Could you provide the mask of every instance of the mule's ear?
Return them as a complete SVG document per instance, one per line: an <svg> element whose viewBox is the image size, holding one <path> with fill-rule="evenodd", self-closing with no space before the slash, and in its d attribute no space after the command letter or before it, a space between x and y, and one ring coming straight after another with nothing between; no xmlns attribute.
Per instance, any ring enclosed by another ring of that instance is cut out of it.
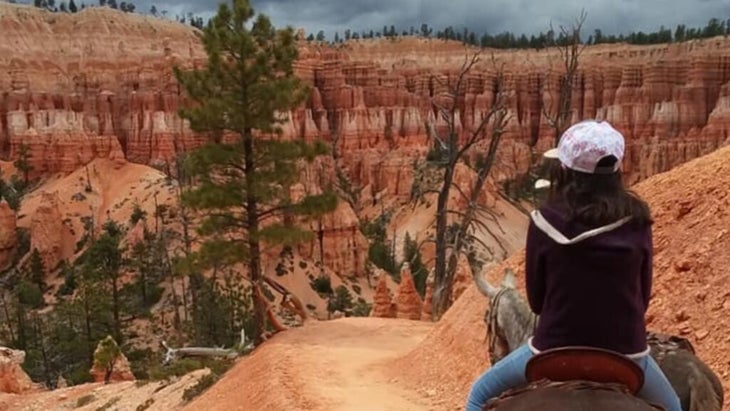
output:
<svg viewBox="0 0 730 411"><path fill-rule="evenodd" d="M502 286L506 288L515 288L515 275L513 271L509 268L505 268L505 274L502 282Z"/></svg>
<svg viewBox="0 0 730 411"><path fill-rule="evenodd" d="M495 297L500 290L496 287L492 286L484 277L485 272L480 273L476 273L472 275L479 291L488 298L491 299Z"/></svg>

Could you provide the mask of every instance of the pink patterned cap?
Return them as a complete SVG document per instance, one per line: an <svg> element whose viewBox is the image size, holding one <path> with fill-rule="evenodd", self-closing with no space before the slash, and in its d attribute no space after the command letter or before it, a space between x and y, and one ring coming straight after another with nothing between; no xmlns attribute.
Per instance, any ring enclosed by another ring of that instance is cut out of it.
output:
<svg viewBox="0 0 730 411"><path fill-rule="evenodd" d="M558 158L565 167L581 172L592 174L609 174L619 171L624 154L625 144L623 135L605 121L586 120L575 124L566 130L561 137L557 148L549 150L543 154L545 158ZM615 163L608 167L598 167L599 161L611 155L616 159Z"/></svg>

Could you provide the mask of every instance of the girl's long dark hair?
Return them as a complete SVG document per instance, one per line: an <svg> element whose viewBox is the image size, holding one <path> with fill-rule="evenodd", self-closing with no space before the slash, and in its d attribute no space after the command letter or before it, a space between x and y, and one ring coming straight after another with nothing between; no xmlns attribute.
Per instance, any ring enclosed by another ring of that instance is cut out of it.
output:
<svg viewBox="0 0 730 411"><path fill-rule="evenodd" d="M593 228L613 223L627 216L632 216L631 223L641 226L651 225L653 221L649 207L639 196L624 187L620 172L605 174L590 174L564 168L556 161L551 173L551 191L548 201L567 211L569 220L578 222ZM611 161L605 162L601 160L598 167L608 165Z"/></svg>

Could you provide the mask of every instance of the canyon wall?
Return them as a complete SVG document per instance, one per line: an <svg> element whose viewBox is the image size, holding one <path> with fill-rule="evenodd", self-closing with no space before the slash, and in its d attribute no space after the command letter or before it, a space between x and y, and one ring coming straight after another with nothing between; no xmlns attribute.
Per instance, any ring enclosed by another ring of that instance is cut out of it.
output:
<svg viewBox="0 0 730 411"><path fill-rule="evenodd" d="M0 9L0 155L5 159L16 159L19 145L28 144L35 174L67 173L98 157L124 157L133 162L152 164L172 160L176 154L194 147L202 142L175 113L185 101L170 69L176 64L186 68L203 65L206 58L195 29L168 21L101 8L89 8L77 14L51 13L27 6L1 4ZM319 136L337 141L337 151L354 183L369 187L372 195L387 189L387 195L408 196L412 177L406 170L414 158L427 150L426 122L444 127L430 107L431 97L445 90L463 61L464 47L450 41L407 38L385 41L355 41L333 47L303 42L296 73L314 87L306 106L291 113L287 133L308 138ZM573 96L572 121L595 116L612 121L627 137L630 147L624 168L634 182L717 148L727 139L730 126L730 41L724 37L678 44L644 46L610 45L591 46L584 50ZM550 128L541 112L555 105L560 61L556 52L486 50L484 60L467 79L465 100L460 103L459 127L470 131L491 105L496 76L488 55L493 53L499 64L504 63L510 98L510 117L502 163L523 166L529 142L538 141L540 150L551 144Z"/></svg>
<svg viewBox="0 0 730 411"><path fill-rule="evenodd" d="M132 162L155 165L173 161L176 155L203 143L176 114L185 101L171 71L172 66L199 67L206 62L196 29L169 21L102 8L88 8L76 14L51 13L27 6L0 3L0 134L0 159L13 161L23 144L28 147L33 176L70 172L99 157L124 158ZM441 131L446 124L435 115L430 103L433 96L444 91L465 59L463 45L434 39L405 38L392 40L356 41L334 46L302 42L296 73L313 87L307 104L290 113L284 132L305 138L323 137L334 143L336 159L351 186L359 192L359 206L375 205L382 199L399 202L409 199L414 176L413 163L428 151L426 123L431 122ZM584 49L572 101L572 122L590 116L609 120L626 135L628 146L624 167L629 182L635 182L713 150L727 142L730 131L730 41L724 37L678 44L645 46L601 45ZM458 129L469 131L491 107L497 76L489 55L504 66L509 96L509 121L498 161L497 179L505 178L527 166L532 143L540 150L551 147L553 136L542 112L556 105L560 62L557 52L528 50L486 50L483 60L466 80L467 93L460 106ZM353 209L347 205L322 223L328 252L340 268L360 272L366 255L359 248L365 244Z"/></svg>

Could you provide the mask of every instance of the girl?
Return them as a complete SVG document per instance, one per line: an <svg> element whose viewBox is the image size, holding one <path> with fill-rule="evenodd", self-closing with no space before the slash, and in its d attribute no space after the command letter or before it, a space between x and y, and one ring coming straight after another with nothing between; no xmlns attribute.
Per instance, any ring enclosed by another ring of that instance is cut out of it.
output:
<svg viewBox="0 0 730 411"><path fill-rule="evenodd" d="M652 218L647 204L623 186L620 170L625 145L623 136L608 123L589 120L574 124L562 135L557 148L548 151L544 156L558 159L560 164L553 176L549 198L544 206L532 212L526 240L526 285L528 301L532 311L540 316L535 334L528 342L491 367L473 384L466 406L466 411L480 411L487 401L509 389L527 384L524 374L527 361L535 354L548 349L569 346L587 346L607 349L626 355L638 363L645 373L645 382L638 396L661 405L668 411L681 411L678 397L656 362L649 356L644 318L650 299L652 283Z"/></svg>

